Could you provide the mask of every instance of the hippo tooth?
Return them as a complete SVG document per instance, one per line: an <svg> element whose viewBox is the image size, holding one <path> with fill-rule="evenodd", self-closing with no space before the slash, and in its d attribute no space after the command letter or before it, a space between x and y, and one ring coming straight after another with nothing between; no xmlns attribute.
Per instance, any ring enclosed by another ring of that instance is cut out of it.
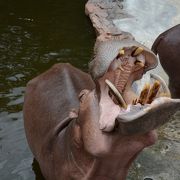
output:
<svg viewBox="0 0 180 180"><path fill-rule="evenodd" d="M105 81L108 86L115 94L119 99L123 107L123 108L127 108L127 105L125 101L120 93L117 89L112 83L113 82L110 82L107 78Z"/></svg>
<svg viewBox="0 0 180 180"><path fill-rule="evenodd" d="M136 105L138 101L138 99L135 99L132 101L132 105Z"/></svg>
<svg viewBox="0 0 180 180"><path fill-rule="evenodd" d="M124 49L120 49L119 53L120 55L124 55L125 53Z"/></svg>
<svg viewBox="0 0 180 180"><path fill-rule="evenodd" d="M142 47L138 47L133 51L132 56L136 56L143 52L144 49Z"/></svg>
<svg viewBox="0 0 180 180"><path fill-rule="evenodd" d="M145 103L149 104L153 103L152 102L155 98L158 93L158 92L160 88L160 82L156 80L149 91L148 98L147 97L147 102Z"/></svg>
<svg viewBox="0 0 180 180"><path fill-rule="evenodd" d="M162 87L164 91L164 93L166 96L167 97L171 97L171 94L169 89L165 82L159 75L156 74L152 74L151 72L150 77L160 82Z"/></svg>
<svg viewBox="0 0 180 180"><path fill-rule="evenodd" d="M145 64L137 60L135 63L135 64L141 66L139 67L144 67L145 65Z"/></svg>
<svg viewBox="0 0 180 180"><path fill-rule="evenodd" d="M139 103L143 105L146 103L150 89L150 84L149 83L145 84L145 85L141 92L139 97L138 102Z"/></svg>

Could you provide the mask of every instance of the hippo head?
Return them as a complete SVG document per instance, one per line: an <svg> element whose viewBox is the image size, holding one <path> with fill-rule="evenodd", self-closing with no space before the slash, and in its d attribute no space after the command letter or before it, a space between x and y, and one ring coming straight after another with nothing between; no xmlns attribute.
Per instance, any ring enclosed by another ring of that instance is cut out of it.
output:
<svg viewBox="0 0 180 180"><path fill-rule="evenodd" d="M100 143L104 148L101 149L108 150L112 141L105 139L110 135L121 137L128 137L133 136L135 137L147 134L160 126L169 120L172 115L176 113L176 111L180 109L180 99L171 99L170 92L163 79L157 75L151 74L151 82L145 84L140 93L135 90L135 81L140 80L145 72L157 66L157 58L150 50L133 40L132 41L126 40L121 41L115 40L111 41L109 40L98 44L95 57L90 64L90 70L96 84L96 87L93 91L83 90L80 95L80 111L79 113L80 119L88 119L87 124L85 120L82 124L86 126L83 131L84 142L88 144L87 147L91 149L90 151L95 151L95 147L99 147ZM97 141L97 146L94 144L92 149L89 147ZM101 133L101 139L97 140ZM95 126L99 128L95 128L91 129ZM152 144L152 140L150 144Z"/></svg>
<svg viewBox="0 0 180 180"><path fill-rule="evenodd" d="M75 137L77 143L81 141L83 149L84 149L96 159L91 166L99 171L94 170L95 174L98 174L98 178L93 177L92 179L100 178L102 175L116 179L125 179L128 168L139 152L146 147L155 143L157 138L155 129L157 128L169 120L169 119L176 111L180 109L180 100L176 99L171 99L169 90L162 78L151 73L151 82L146 84L139 93L135 89L135 81L140 80L145 72L157 66L157 58L150 50L133 40L132 41L126 40L121 41L115 40L112 41L108 40L98 44L96 51L95 57L90 64L90 68L96 87L92 90L82 90L79 96L80 106L78 116L78 129L76 129L74 134L79 135Z"/></svg>

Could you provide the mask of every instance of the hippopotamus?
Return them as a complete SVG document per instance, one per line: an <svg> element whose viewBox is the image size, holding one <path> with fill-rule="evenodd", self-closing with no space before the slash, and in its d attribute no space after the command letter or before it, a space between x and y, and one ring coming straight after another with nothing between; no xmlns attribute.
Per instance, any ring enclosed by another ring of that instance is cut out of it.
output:
<svg viewBox="0 0 180 180"><path fill-rule="evenodd" d="M24 116L24 123L27 140L31 150L35 158L38 162L43 175L48 180L116 180L118 179L125 180L130 166L139 153L145 148L155 143L157 136L155 129L168 121L170 116L180 109L180 99L171 99L169 90L162 79L156 75L151 75L152 84L146 84L144 88L138 95L134 83L136 80L140 80L145 72L157 66L157 57L148 49L134 40L127 39L121 40L107 40L96 44L96 51L93 59L90 63L90 68L91 76L87 73L83 72L69 64L56 64L47 71L31 80L27 85L23 110Z"/></svg>
<svg viewBox="0 0 180 180"><path fill-rule="evenodd" d="M160 62L163 68L168 75L169 77L169 87L173 98L180 98L180 79L179 81L180 73L180 58L179 60L180 54L179 48L180 46L180 24L177 25L169 29L158 36L152 46L152 50L154 53L159 55Z"/></svg>

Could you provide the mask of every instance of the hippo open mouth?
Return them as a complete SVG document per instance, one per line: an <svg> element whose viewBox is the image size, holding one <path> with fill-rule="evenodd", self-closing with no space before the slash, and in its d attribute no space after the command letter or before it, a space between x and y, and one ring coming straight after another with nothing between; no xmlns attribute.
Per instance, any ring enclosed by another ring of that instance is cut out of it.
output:
<svg viewBox="0 0 180 180"><path fill-rule="evenodd" d="M113 59L106 72L102 77L98 79L100 86L100 110L101 108L100 117L100 129L106 132L110 132L116 129L120 130L122 134L130 134L145 133L151 130L155 129L163 124L169 120L172 115L176 113L176 111L180 109L180 99L171 99L170 92L164 80L159 76L154 74L150 74L150 82L146 83L139 93L134 87L135 81L140 80L143 76L144 73L150 69L155 68L157 64L156 59L154 61L146 56L146 50L141 47L132 46L130 47L120 48L115 58Z"/></svg>

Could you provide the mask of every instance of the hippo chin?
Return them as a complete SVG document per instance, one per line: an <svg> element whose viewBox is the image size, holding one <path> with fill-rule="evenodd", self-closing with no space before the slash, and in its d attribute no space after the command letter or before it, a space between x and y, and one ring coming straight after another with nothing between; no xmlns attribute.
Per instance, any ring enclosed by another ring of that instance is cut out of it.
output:
<svg viewBox="0 0 180 180"><path fill-rule="evenodd" d="M132 162L141 151L146 147L154 144L157 138L155 129L167 121L169 117L175 113L180 107L180 100L171 100L169 91L163 80L156 75L152 75L152 85L147 83L139 94L135 92L133 85L134 81L141 79L144 73L157 65L157 60L155 55L146 48L134 41L123 41L116 41L114 45L109 41L98 45L99 49L96 52L95 58L90 64L90 69L93 76L94 80L86 73L79 70L68 64L58 64L54 66L49 70L29 82L27 86L24 105L24 121L26 134L29 145L36 159L39 163L42 173L46 179L52 180L68 180L72 179L83 180L104 180L119 179L123 180L127 177L128 170ZM110 56L105 55L112 52ZM111 52L109 47L113 47Z"/></svg>
<svg viewBox="0 0 180 180"><path fill-rule="evenodd" d="M169 77L169 87L173 98L180 98L180 79L179 81L180 73L180 58L179 60L180 54L179 48L180 46L180 24L177 25L169 29L158 36L153 44L152 49L152 50L154 53L159 55L160 62L163 68L168 75Z"/></svg>

